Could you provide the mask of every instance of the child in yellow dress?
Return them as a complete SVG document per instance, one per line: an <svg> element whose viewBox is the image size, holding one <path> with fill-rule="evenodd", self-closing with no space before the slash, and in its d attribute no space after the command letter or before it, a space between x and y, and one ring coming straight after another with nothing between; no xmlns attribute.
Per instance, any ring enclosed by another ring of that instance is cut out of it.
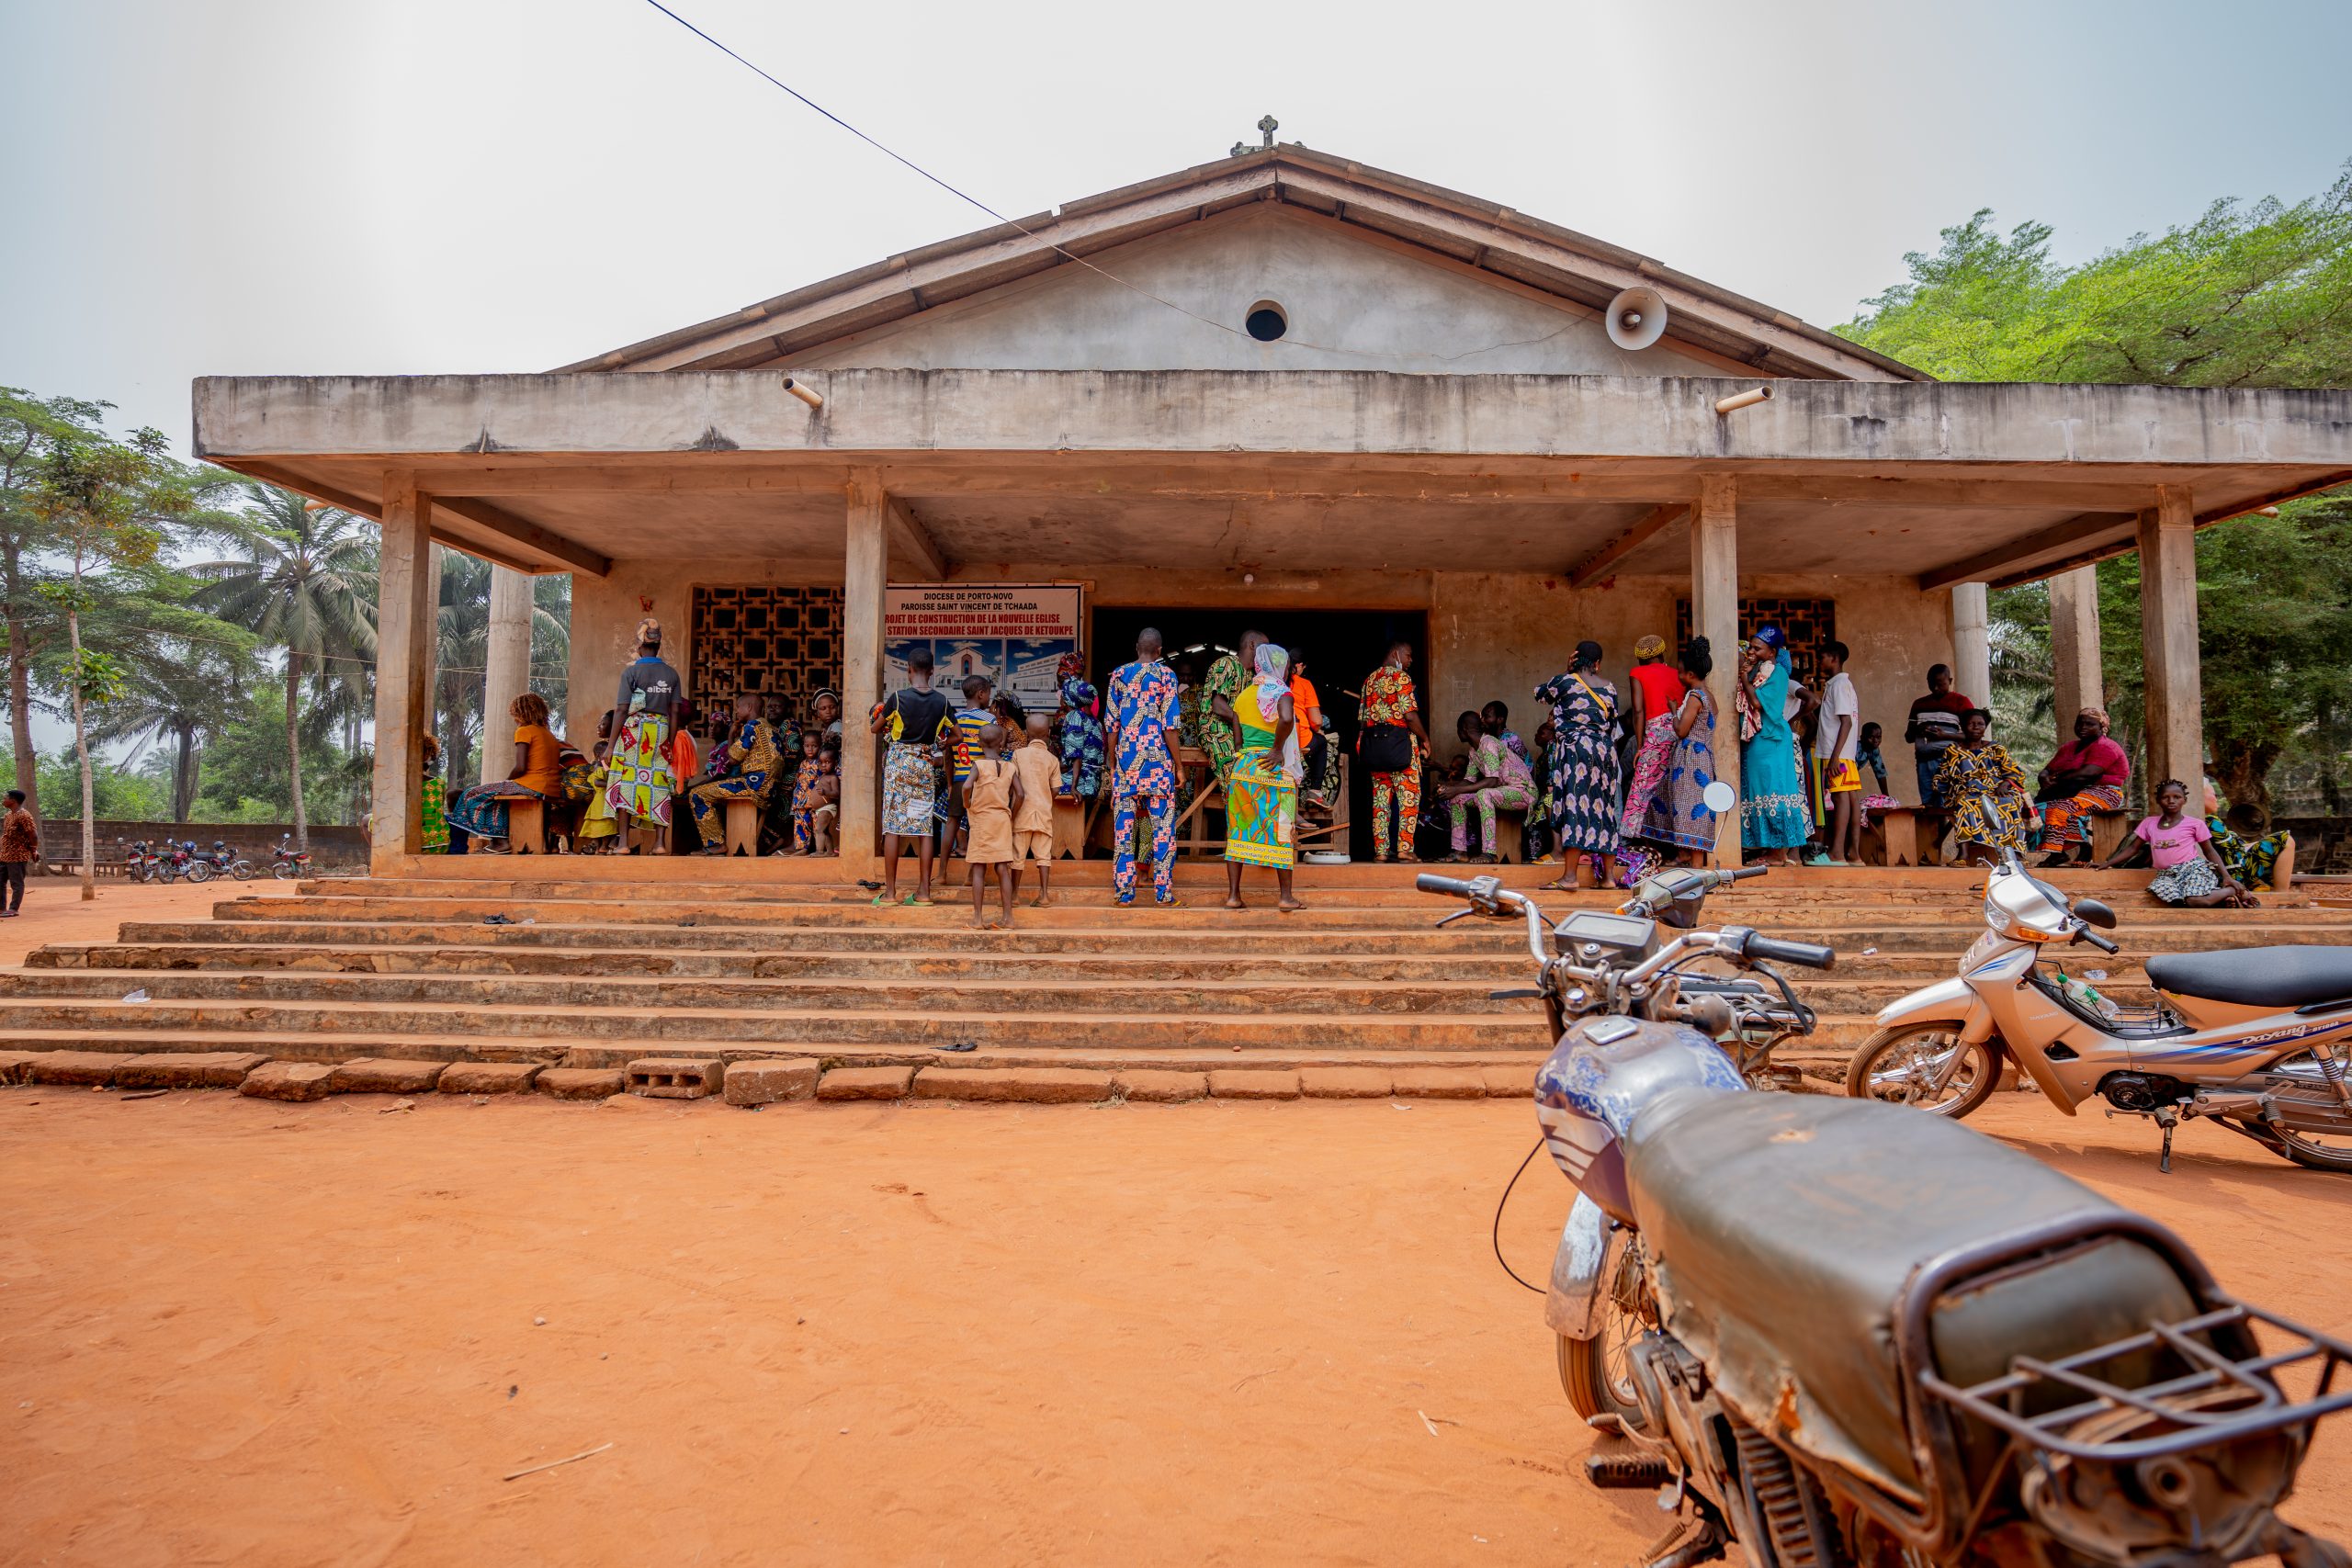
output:
<svg viewBox="0 0 2352 1568"><path fill-rule="evenodd" d="M609 778L609 742L604 739L594 742L593 771L590 776L593 791L576 837L580 853L607 853L611 843L617 836L617 823L605 793Z"/></svg>

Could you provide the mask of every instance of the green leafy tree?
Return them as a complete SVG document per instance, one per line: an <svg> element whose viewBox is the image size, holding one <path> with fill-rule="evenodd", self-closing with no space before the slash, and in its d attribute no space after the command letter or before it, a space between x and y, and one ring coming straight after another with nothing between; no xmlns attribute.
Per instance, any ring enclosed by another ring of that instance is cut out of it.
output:
<svg viewBox="0 0 2352 1568"><path fill-rule="evenodd" d="M84 641L81 618L93 604L93 589L109 573L138 573L154 566L169 524L196 518L212 480L169 457L162 433L143 427L126 440L112 439L100 428L76 424L50 430L34 442L29 509L46 531L45 544L68 566L64 577L41 584L39 592L63 614L69 658L65 673L81 775L83 897L94 898L95 797L88 743L90 707L112 701L126 682L126 667L117 653Z"/></svg>
<svg viewBox="0 0 2352 1568"><path fill-rule="evenodd" d="M1948 379L2295 387L2352 387L2352 164L2327 191L2299 202L2217 200L2193 223L2131 241L2072 269L2052 262L2050 227L2030 221L2000 233L1985 209L1942 233L1939 250L1905 256L1909 279L1870 300L1844 335ZM2197 544L2206 745L2229 799L2269 805L2268 773L2282 761L2326 784L2347 740L2342 672L2352 668L2352 543L2343 493L2287 503L2277 517L2250 517L2200 533ZM1996 711L2012 722L2054 731L2047 698L2050 666L2047 590L2034 583L1991 595ZM2138 560L2129 555L2098 567L2106 688L2118 738L2143 753Z"/></svg>
<svg viewBox="0 0 2352 1568"><path fill-rule="evenodd" d="M101 745L129 742L134 749L122 766L135 768L145 752L169 746L168 806L171 821L186 823L196 807L200 784L202 746L230 721L237 694L249 689L254 673L250 639L221 637L199 641L171 639L160 651L164 657L141 659L134 666L118 700L106 711L92 736Z"/></svg>
<svg viewBox="0 0 2352 1568"><path fill-rule="evenodd" d="M376 654L375 581L378 540L371 524L333 506L314 509L297 493L266 484L246 483L244 510L214 522L208 531L237 550L237 558L203 563L191 570L204 583L201 605L284 652L283 734L287 755L291 820L298 845L308 848L308 823L302 780L302 696L306 677L347 662L372 661Z"/></svg>
<svg viewBox="0 0 2352 1568"><path fill-rule="evenodd" d="M39 399L19 389L0 388L0 617L6 623L7 693L14 752L15 787L27 791L29 807L39 816L43 798L30 722L37 709L34 690L36 663L64 633L55 603L40 590L58 580L51 525L47 513L37 503L43 462L59 443L104 437L106 404L65 398Z"/></svg>

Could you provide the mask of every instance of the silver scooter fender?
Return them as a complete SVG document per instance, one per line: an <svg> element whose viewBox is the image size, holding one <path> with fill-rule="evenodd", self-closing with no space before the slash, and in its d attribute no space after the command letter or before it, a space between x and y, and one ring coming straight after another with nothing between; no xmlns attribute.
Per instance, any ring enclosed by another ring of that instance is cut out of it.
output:
<svg viewBox="0 0 2352 1568"><path fill-rule="evenodd" d="M1880 1030L1937 1022L1957 1022L1961 1040L1968 1043L1983 1043L1994 1033L1994 1018L1977 991L1965 978L1954 976L1913 992L1881 1010L1875 1020Z"/></svg>
<svg viewBox="0 0 2352 1568"><path fill-rule="evenodd" d="M1575 1339L1591 1339L1599 1335L1603 1323L1606 1290L1625 1246L1625 1234L1613 1226L1602 1209L1580 1192L1570 1210L1552 1267L1545 1309L1545 1322L1555 1333Z"/></svg>

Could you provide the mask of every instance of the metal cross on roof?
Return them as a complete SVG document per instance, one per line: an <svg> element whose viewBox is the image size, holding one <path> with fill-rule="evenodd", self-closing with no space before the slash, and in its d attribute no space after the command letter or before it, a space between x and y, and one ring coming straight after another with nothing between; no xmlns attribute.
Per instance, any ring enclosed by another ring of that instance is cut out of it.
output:
<svg viewBox="0 0 2352 1568"><path fill-rule="evenodd" d="M1279 122L1272 115L1269 114L1261 117L1256 125L1261 133L1261 141L1258 149L1252 149L1246 142L1237 141L1230 150L1229 156L1239 157L1253 150L1272 150L1275 144L1274 136L1279 128Z"/></svg>

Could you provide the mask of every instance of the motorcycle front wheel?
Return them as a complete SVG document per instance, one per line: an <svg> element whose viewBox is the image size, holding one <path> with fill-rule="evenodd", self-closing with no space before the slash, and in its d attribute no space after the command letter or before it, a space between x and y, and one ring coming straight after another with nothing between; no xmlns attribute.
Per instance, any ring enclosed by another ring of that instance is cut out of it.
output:
<svg viewBox="0 0 2352 1568"><path fill-rule="evenodd" d="M1905 1026L1876 1032L1856 1051L1849 1064L1846 1086L1849 1096L1908 1105L1957 1121L1979 1110L1996 1089L1999 1077L1998 1056L1987 1043L1961 1042L1957 1024L1938 1022ZM1944 1070L1956 1052L1961 1058L1947 1075Z"/></svg>
<svg viewBox="0 0 2352 1568"><path fill-rule="evenodd" d="M296 866L286 863L280 863L273 866L272 874L275 878L280 880L294 880L299 874Z"/></svg>
<svg viewBox="0 0 2352 1568"><path fill-rule="evenodd" d="M1614 1414L1632 1426L1641 1419L1637 1393L1632 1382L1631 1347L1647 1325L1623 1303L1634 1295L1641 1263L1635 1248L1623 1248L1610 1287L1598 1335L1589 1338L1557 1336L1558 1369L1563 1390L1572 1407L1583 1417Z"/></svg>
<svg viewBox="0 0 2352 1568"><path fill-rule="evenodd" d="M254 868L250 861L240 859L233 863L230 869L230 874L236 881L243 882L253 880L255 874Z"/></svg>
<svg viewBox="0 0 2352 1568"><path fill-rule="evenodd" d="M209 863L202 861L193 861L184 874L192 884L201 884L209 880L214 870Z"/></svg>

